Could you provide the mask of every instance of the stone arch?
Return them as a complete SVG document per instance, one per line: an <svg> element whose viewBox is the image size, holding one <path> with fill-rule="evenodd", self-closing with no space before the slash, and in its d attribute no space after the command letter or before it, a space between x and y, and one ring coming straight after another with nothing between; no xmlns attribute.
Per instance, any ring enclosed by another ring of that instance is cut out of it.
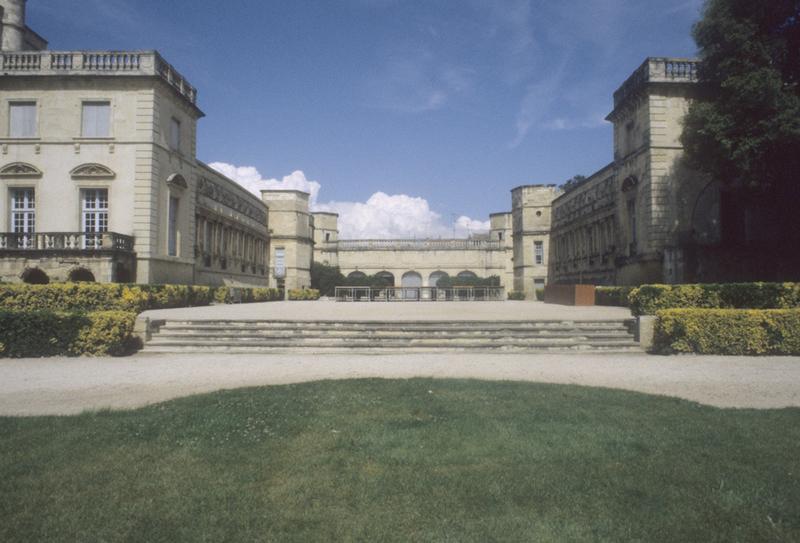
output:
<svg viewBox="0 0 800 543"><path fill-rule="evenodd" d="M184 189L188 188L188 184L184 177L181 174L175 173L167 177L166 182L169 186L173 188Z"/></svg>
<svg viewBox="0 0 800 543"><path fill-rule="evenodd" d="M85 267L78 267L71 269L68 275L68 281L73 282L96 282L95 276L91 270Z"/></svg>
<svg viewBox="0 0 800 543"><path fill-rule="evenodd" d="M28 163L20 162L16 162L5 165L0 169L0 177L5 178L12 177L16 178L21 177L41 177L44 173L36 167Z"/></svg>
<svg viewBox="0 0 800 543"><path fill-rule="evenodd" d="M20 276L21 280L25 283L30 284L49 284L50 280L49 276L42 270L37 267L29 267L24 269Z"/></svg>
<svg viewBox="0 0 800 543"><path fill-rule="evenodd" d="M364 279L368 276L363 272L359 271L354 271L350 273L347 276L348 279Z"/></svg>
<svg viewBox="0 0 800 543"><path fill-rule="evenodd" d="M117 175L109 168L101 164L93 163L88 163L77 166L70 173L72 179L114 179Z"/></svg>
<svg viewBox="0 0 800 543"><path fill-rule="evenodd" d="M460 271L457 275L457 279L464 280L471 280L478 279L478 275L477 274L473 272L468 270Z"/></svg>
<svg viewBox="0 0 800 543"><path fill-rule="evenodd" d="M401 279L401 287L422 287L422 276L418 272L414 271L409 271L404 273Z"/></svg>
<svg viewBox="0 0 800 543"><path fill-rule="evenodd" d="M429 286L436 287L440 279L446 279L450 277L448 273L440 270L438 270L431 273L429 277Z"/></svg>
<svg viewBox="0 0 800 543"><path fill-rule="evenodd" d="M375 278L385 282L386 286L395 286L395 277L393 273L384 270L375 274Z"/></svg>

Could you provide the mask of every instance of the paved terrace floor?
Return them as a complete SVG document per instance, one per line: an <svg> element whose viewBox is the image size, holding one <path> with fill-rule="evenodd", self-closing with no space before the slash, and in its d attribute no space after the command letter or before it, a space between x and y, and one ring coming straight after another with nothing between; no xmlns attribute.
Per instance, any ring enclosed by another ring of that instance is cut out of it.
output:
<svg viewBox="0 0 800 543"><path fill-rule="evenodd" d="M527 301L479 302L339 302L320 300L314 301L277 302L215 305L204 307L148 311L142 314L152 319L245 320L399 321L448 321L495 320L518 321L541 320L613 320L631 318L629 309L616 307L576 307Z"/></svg>
<svg viewBox="0 0 800 543"><path fill-rule="evenodd" d="M678 397L718 407L775 408L800 405L800 357L762 357L652 356L641 354L496 355L454 353L450 354L385 355L140 355L124 358L59 358L0 360L0 416L63 415L104 408L127 409L194 394L241 387L295 383L328 379L425 377L523 381L580 385L611 388Z"/></svg>

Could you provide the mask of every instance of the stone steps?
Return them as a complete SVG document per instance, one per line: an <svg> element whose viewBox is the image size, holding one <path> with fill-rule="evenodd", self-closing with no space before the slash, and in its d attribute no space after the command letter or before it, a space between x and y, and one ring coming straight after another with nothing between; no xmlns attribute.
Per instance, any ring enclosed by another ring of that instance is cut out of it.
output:
<svg viewBox="0 0 800 543"><path fill-rule="evenodd" d="M357 353L479 351L494 352L570 352L579 351L612 352L642 352L631 331L631 322L623 320L611 321L372 321L192 321L162 321L142 351L146 353Z"/></svg>

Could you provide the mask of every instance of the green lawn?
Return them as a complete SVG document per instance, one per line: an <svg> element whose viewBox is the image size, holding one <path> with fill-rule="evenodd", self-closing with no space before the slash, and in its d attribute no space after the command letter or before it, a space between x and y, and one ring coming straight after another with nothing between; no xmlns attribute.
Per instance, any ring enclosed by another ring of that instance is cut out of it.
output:
<svg viewBox="0 0 800 543"><path fill-rule="evenodd" d="M535 384L416 379L339 381L232 391L192 397L130 412L105 412L65 418L0 418L0 541L377 541L673 541L677 542L800 541L800 409L764 411L712 409L685 401L610 390Z"/></svg>

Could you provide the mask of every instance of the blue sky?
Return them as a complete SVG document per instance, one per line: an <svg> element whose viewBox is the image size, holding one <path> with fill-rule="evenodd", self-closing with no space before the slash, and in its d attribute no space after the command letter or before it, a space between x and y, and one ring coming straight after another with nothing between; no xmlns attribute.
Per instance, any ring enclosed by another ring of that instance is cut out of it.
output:
<svg viewBox="0 0 800 543"><path fill-rule="evenodd" d="M602 119L611 110L612 93L647 56L693 56L696 50L689 33L703 0L285 0L29 0L28 24L49 39L51 49L157 49L199 89L199 104L208 116L199 125L198 158L216 166L249 187L289 186L313 190L317 208L341 211L343 237L399 237L452 236L457 218L456 236L484 227L489 213L510 210L510 189L528 183L561 183L576 174L588 175L612 160L611 126Z"/></svg>

